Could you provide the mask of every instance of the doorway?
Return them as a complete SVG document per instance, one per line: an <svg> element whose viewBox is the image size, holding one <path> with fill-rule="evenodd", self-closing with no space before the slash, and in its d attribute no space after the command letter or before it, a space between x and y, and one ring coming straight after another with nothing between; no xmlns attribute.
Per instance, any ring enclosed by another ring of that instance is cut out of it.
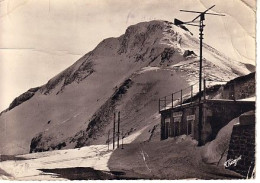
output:
<svg viewBox="0 0 260 183"><path fill-rule="evenodd" d="M180 131L180 126L181 118L179 115L178 117L174 117L174 123L173 127L174 129L173 130L174 134L172 135L176 136L179 136L181 132Z"/></svg>
<svg viewBox="0 0 260 183"><path fill-rule="evenodd" d="M195 136L194 135L194 120L188 120L187 123L187 135Z"/></svg>
<svg viewBox="0 0 260 183"><path fill-rule="evenodd" d="M165 118L165 139L167 139L170 135L170 128L171 130L170 125L170 118Z"/></svg>

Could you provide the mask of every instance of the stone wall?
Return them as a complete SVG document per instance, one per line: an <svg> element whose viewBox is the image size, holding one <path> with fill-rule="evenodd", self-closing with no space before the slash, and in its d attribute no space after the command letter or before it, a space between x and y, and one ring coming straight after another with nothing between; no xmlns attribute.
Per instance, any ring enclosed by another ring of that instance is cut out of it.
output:
<svg viewBox="0 0 260 183"><path fill-rule="evenodd" d="M204 120L203 128L205 132L204 139L206 140L205 142L213 140L216 136L221 128L222 128L226 125L233 119L240 116L240 115L244 113L255 109L255 102L240 101L229 101L207 100L205 104L203 115L205 119Z"/></svg>
<svg viewBox="0 0 260 183"><path fill-rule="evenodd" d="M234 171L241 174L242 175L246 178L247 177L251 177L255 164L255 122L254 113L252 114L248 114L240 116L240 123L236 125L234 125L233 130L231 137L229 148L228 152L227 161L231 163L227 164L226 163L226 168ZM231 160L237 160L237 162L235 161L232 162Z"/></svg>
<svg viewBox="0 0 260 183"><path fill-rule="evenodd" d="M235 100L247 98L252 96L255 95L255 89L256 91L255 85L256 87L255 78L255 73L250 73L248 75L236 78L230 81L224 86L223 85L223 90L221 93L221 98L224 99L230 99Z"/></svg>

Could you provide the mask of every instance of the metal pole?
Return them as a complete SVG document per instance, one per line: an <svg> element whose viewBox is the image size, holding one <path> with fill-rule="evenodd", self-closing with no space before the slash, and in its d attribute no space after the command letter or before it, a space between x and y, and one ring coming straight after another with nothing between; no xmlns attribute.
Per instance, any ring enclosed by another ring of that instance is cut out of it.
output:
<svg viewBox="0 0 260 183"><path fill-rule="evenodd" d="M202 112L203 103L201 103L201 92L202 86L201 88L202 76L202 47L203 33L203 29L204 27L203 22L205 19L205 14L215 15L222 16L226 16L222 14L211 13L207 13L207 11L208 11L214 7L216 6L214 5L212 6L203 12L189 11L185 10L181 10L179 11L194 13L200 13L200 15L199 15L191 21L189 22L183 22L177 19L174 20L174 24L176 25L180 25L184 24L189 25L196 26L194 21L200 18L199 26L200 36L200 60L199 67L200 65L199 72L199 114L198 131L198 145L201 146L202 144L201 138L202 130Z"/></svg>
<svg viewBox="0 0 260 183"><path fill-rule="evenodd" d="M160 111L160 97L159 99L159 113Z"/></svg>
<svg viewBox="0 0 260 183"><path fill-rule="evenodd" d="M167 105L166 104L166 95L165 98L165 110Z"/></svg>
<svg viewBox="0 0 260 183"><path fill-rule="evenodd" d="M198 146L201 146L202 145L202 141L201 137L202 133L202 105L201 100L202 80L201 82L202 78L202 48L203 32L203 26L204 28L203 22L204 18L204 14L201 14L200 17L200 29L199 27L200 35L199 33L200 37L199 36L200 40L200 59L199 76L199 115L198 132Z"/></svg>
<svg viewBox="0 0 260 183"><path fill-rule="evenodd" d="M114 117L113 130L113 150L115 147L115 128L116 118L116 114L114 111Z"/></svg>
<svg viewBox="0 0 260 183"><path fill-rule="evenodd" d="M123 128L122 131L121 136L122 140L122 144L121 149L124 149L123 144L123 139L124 137L123 132Z"/></svg>
<svg viewBox="0 0 260 183"><path fill-rule="evenodd" d="M119 148L120 132L120 110L118 113L118 133L117 131L118 138L117 147Z"/></svg>
<svg viewBox="0 0 260 183"><path fill-rule="evenodd" d="M191 105L192 103L193 91L193 85L191 85Z"/></svg>
<svg viewBox="0 0 260 183"><path fill-rule="evenodd" d="M181 107L182 105L182 90L180 91L181 93L181 99L180 97Z"/></svg>
<svg viewBox="0 0 260 183"><path fill-rule="evenodd" d="M203 97L204 102L206 98L206 82L205 77L203 81L204 90L203 95L204 93Z"/></svg>
<svg viewBox="0 0 260 183"><path fill-rule="evenodd" d="M173 92L172 94L172 109L173 107Z"/></svg>
<svg viewBox="0 0 260 183"><path fill-rule="evenodd" d="M203 22L203 17L205 16L201 15L200 20L200 30L199 28L200 34L199 33L200 37L200 58L199 73L199 92L201 95L202 85L202 46L203 42L202 44L203 36L203 25L204 27Z"/></svg>
<svg viewBox="0 0 260 183"><path fill-rule="evenodd" d="M236 84L234 80L233 87L233 93L234 97L233 98L235 102L236 100L235 94L236 96L235 88L235 84Z"/></svg>
<svg viewBox="0 0 260 183"><path fill-rule="evenodd" d="M107 139L108 145L108 152L109 150L109 142L110 130L108 132L108 141Z"/></svg>

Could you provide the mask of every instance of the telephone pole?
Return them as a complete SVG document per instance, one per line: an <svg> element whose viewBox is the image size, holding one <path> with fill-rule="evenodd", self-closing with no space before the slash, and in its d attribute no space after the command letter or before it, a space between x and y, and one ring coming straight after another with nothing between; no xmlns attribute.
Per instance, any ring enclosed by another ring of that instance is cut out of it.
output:
<svg viewBox="0 0 260 183"><path fill-rule="evenodd" d="M202 144L202 137L201 139L202 133L202 120L203 114L202 114L203 112L202 107L203 109L203 104L201 103L201 99L202 95L201 97L202 85L202 58L203 60L202 55L202 47L203 41L202 43L203 37L203 29L204 27L203 22L205 19L205 15L203 14L201 14L200 19L200 25L199 29L200 33L199 36L200 34L200 62L199 62L200 64L199 69L200 67L199 72L199 115L198 132L198 146L201 146Z"/></svg>
<svg viewBox="0 0 260 183"><path fill-rule="evenodd" d="M110 133L110 129L108 132L108 141L107 139L108 147L108 152L109 150L109 143Z"/></svg>
<svg viewBox="0 0 260 183"><path fill-rule="evenodd" d="M116 114L114 111L114 117L113 130L113 151L115 147L115 128L116 118Z"/></svg>
<svg viewBox="0 0 260 183"><path fill-rule="evenodd" d="M123 130L122 128L122 132L121 136L122 140L121 149L124 149L123 144L124 135L123 134Z"/></svg>
<svg viewBox="0 0 260 183"><path fill-rule="evenodd" d="M117 142L118 140L117 145L118 149L119 147L120 133L120 110L118 113L118 129L117 134L118 135L117 138L118 136Z"/></svg>
<svg viewBox="0 0 260 183"><path fill-rule="evenodd" d="M194 26L198 26L199 28L200 34L199 32L200 46L200 51L199 70L199 114L198 133L198 146L201 146L202 144L202 137L201 139L202 133L202 119L203 113L202 109L203 105L201 101L202 93L202 62L203 56L202 58L202 53L203 41L202 43L203 37L203 30L205 25L203 23L204 19L205 21L205 16L206 14L211 15L224 16L226 15L221 14L211 13L207 13L207 11L208 11L214 7L216 6L214 5L212 6L203 12L194 11L184 10L179 10L183 12L194 13L198 13L200 14L191 21L185 22L184 22L177 19L174 20L174 24L176 25L180 25L184 24ZM199 23L199 25L193 23L195 23L194 21L198 19L199 18L200 18Z"/></svg>

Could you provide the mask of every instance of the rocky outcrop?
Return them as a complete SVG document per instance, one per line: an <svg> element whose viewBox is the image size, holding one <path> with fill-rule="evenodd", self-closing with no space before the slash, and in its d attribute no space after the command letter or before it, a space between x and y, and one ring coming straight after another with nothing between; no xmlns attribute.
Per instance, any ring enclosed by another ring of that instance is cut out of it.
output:
<svg viewBox="0 0 260 183"><path fill-rule="evenodd" d="M193 56L191 55L196 56L196 54L191 50L185 50L185 53L184 51L183 57L187 58L189 56Z"/></svg>
<svg viewBox="0 0 260 183"><path fill-rule="evenodd" d="M57 94L62 91L65 87L75 81L75 82L79 83L80 82L86 78L94 72L94 65L91 59L90 60L91 54L91 53L84 55L79 61L78 61L70 67L66 69L66 70L59 74L55 77L47 82L47 84L43 86L40 90L42 93L46 95L50 93L56 86L62 82L60 90L55 94Z"/></svg>
<svg viewBox="0 0 260 183"><path fill-rule="evenodd" d="M45 137L43 137L43 133L39 133L38 135L34 137L31 141L30 148L30 153L42 152L52 150L59 150L64 147L66 147L66 143L65 142L61 142L56 145L52 145L49 147L45 146L46 142L46 138L45 141L41 140ZM47 138L47 142L50 141L50 137L48 140Z"/></svg>
<svg viewBox="0 0 260 183"><path fill-rule="evenodd" d="M111 98L94 114L86 130L83 130L76 134L70 141L70 143L72 142L76 142L76 144L75 148L84 147L82 146L88 145L93 138L96 139L98 135L98 133L102 132L102 129L106 126L108 121L111 121L112 116L115 111L115 107L116 103L127 91L131 86L133 83L131 79L126 79L119 88L117 88L115 92Z"/></svg>
<svg viewBox="0 0 260 183"><path fill-rule="evenodd" d="M159 21L151 21L153 22L148 22L142 23L132 26L128 27L124 35L119 38L120 42L120 48L118 49L118 53L120 54L124 53L126 54L132 52L139 52L141 51L148 46L152 46L157 41L159 41L162 36L160 32L165 28L164 23Z"/></svg>
<svg viewBox="0 0 260 183"><path fill-rule="evenodd" d="M8 109L7 109L4 111L2 112L6 112L13 109L14 108L25 102L34 96L34 94L38 91L40 87L35 87L37 88L32 88L30 89L26 92L15 98L9 106ZM1 112L0 116L2 114Z"/></svg>
<svg viewBox="0 0 260 183"><path fill-rule="evenodd" d="M161 59L163 63L165 60L170 60L170 59L175 52L176 51L172 48L165 48L163 52L161 54Z"/></svg>
<svg viewBox="0 0 260 183"><path fill-rule="evenodd" d="M131 79L127 79L117 88L111 98L108 99L101 107L92 117L92 118L87 126L87 128L80 131L72 137L68 139L64 142L56 144L51 143L51 139L52 137L45 136L45 134L41 133L34 137L31 141L30 149L30 153L35 152L40 152L58 149L58 150L64 147L66 147L67 144L74 143L76 144L75 147L76 148L82 147L90 144L92 140L98 138L98 134L99 136L102 131L105 126L108 125L108 122L111 121L112 116L115 111L115 106L117 101L119 101L121 97L125 94L126 94L127 90L132 86L133 82Z"/></svg>

